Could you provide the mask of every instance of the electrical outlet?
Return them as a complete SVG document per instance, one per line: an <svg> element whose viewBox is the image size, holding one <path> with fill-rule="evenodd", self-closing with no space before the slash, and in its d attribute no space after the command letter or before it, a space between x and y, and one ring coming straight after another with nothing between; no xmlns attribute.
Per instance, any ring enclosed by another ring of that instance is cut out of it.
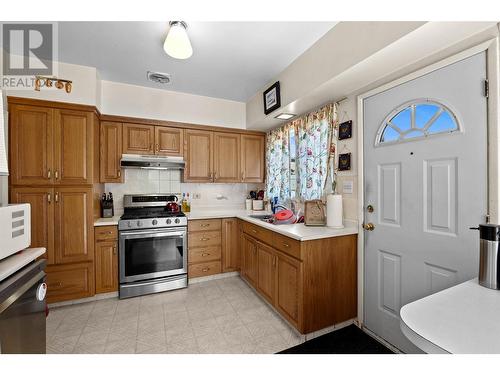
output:
<svg viewBox="0 0 500 375"><path fill-rule="evenodd" d="M192 195L192 199L201 199L201 194L199 193L193 193Z"/></svg>

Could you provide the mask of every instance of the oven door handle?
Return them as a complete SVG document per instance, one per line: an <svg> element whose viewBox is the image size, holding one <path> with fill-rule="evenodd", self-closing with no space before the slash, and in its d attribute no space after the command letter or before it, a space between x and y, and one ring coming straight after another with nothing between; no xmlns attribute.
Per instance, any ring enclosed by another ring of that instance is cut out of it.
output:
<svg viewBox="0 0 500 375"><path fill-rule="evenodd" d="M138 236L142 236L146 235L149 237L177 237L186 235L186 231L128 231L126 232L120 232L120 237L133 238Z"/></svg>

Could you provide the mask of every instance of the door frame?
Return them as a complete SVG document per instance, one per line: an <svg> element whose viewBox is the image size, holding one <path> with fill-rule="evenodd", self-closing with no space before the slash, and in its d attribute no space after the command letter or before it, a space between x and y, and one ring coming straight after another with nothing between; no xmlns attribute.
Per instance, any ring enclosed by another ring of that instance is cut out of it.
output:
<svg viewBox="0 0 500 375"><path fill-rule="evenodd" d="M358 153L358 176L357 180L358 186L358 242L357 246L358 262L358 311L357 316L360 327L364 327L364 230L362 226L364 219L364 123L363 101L369 97L415 79L442 68L482 52L486 52L486 74L489 84L489 94L487 102L487 209L491 222L500 223L499 205L500 201L500 146L499 112L500 108L499 96L500 77L499 73L500 57L499 36L493 38L411 73L356 96L358 131L357 149ZM490 163L489 160L496 160L496 163Z"/></svg>

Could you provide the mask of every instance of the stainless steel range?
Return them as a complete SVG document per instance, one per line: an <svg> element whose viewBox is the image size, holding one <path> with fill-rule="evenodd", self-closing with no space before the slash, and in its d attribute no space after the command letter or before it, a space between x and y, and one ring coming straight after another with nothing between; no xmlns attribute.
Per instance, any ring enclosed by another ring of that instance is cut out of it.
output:
<svg viewBox="0 0 500 375"><path fill-rule="evenodd" d="M120 280L119 297L124 298L187 287L188 283L187 274L187 219L173 201L175 196L162 194L153 194L149 195L124 195L124 213L119 222L119 276Z"/></svg>

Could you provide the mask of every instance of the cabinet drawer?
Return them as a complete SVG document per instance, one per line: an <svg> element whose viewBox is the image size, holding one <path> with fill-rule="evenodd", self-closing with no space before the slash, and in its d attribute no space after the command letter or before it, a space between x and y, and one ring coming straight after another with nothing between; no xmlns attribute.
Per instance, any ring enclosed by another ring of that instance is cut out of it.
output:
<svg viewBox="0 0 500 375"><path fill-rule="evenodd" d="M217 261L209 262L188 265L188 277L192 278L217 274L221 273L221 260Z"/></svg>
<svg viewBox="0 0 500 375"><path fill-rule="evenodd" d="M288 237L275 233L273 233L273 241L272 245L277 249L281 251L298 259L301 259L301 246L300 241L294 240Z"/></svg>
<svg viewBox="0 0 500 375"><path fill-rule="evenodd" d="M215 230L221 230L221 220L219 219L210 219L208 220L194 220L188 221L188 231L191 232Z"/></svg>
<svg viewBox="0 0 500 375"><path fill-rule="evenodd" d="M201 247L199 248L189 249L188 254L188 264L197 263L211 261L221 259L221 247Z"/></svg>
<svg viewBox="0 0 500 375"><path fill-rule="evenodd" d="M262 242L264 242L268 244L272 244L272 237L273 233L270 231L262 228L256 225L247 222L243 222L243 231L252 237Z"/></svg>
<svg viewBox="0 0 500 375"><path fill-rule="evenodd" d="M200 247L221 246L221 231L207 231L205 232L201 232L189 233L188 238L188 248L190 249L196 247Z"/></svg>
<svg viewBox="0 0 500 375"><path fill-rule="evenodd" d="M115 226L97 226L99 227L95 227L95 240L98 241L111 241L119 239L118 238L118 234L117 227Z"/></svg>
<svg viewBox="0 0 500 375"><path fill-rule="evenodd" d="M48 303L51 303L59 301L89 297L94 296L94 270L93 263L79 263L81 264L61 265L56 265L47 267L47 299Z"/></svg>

